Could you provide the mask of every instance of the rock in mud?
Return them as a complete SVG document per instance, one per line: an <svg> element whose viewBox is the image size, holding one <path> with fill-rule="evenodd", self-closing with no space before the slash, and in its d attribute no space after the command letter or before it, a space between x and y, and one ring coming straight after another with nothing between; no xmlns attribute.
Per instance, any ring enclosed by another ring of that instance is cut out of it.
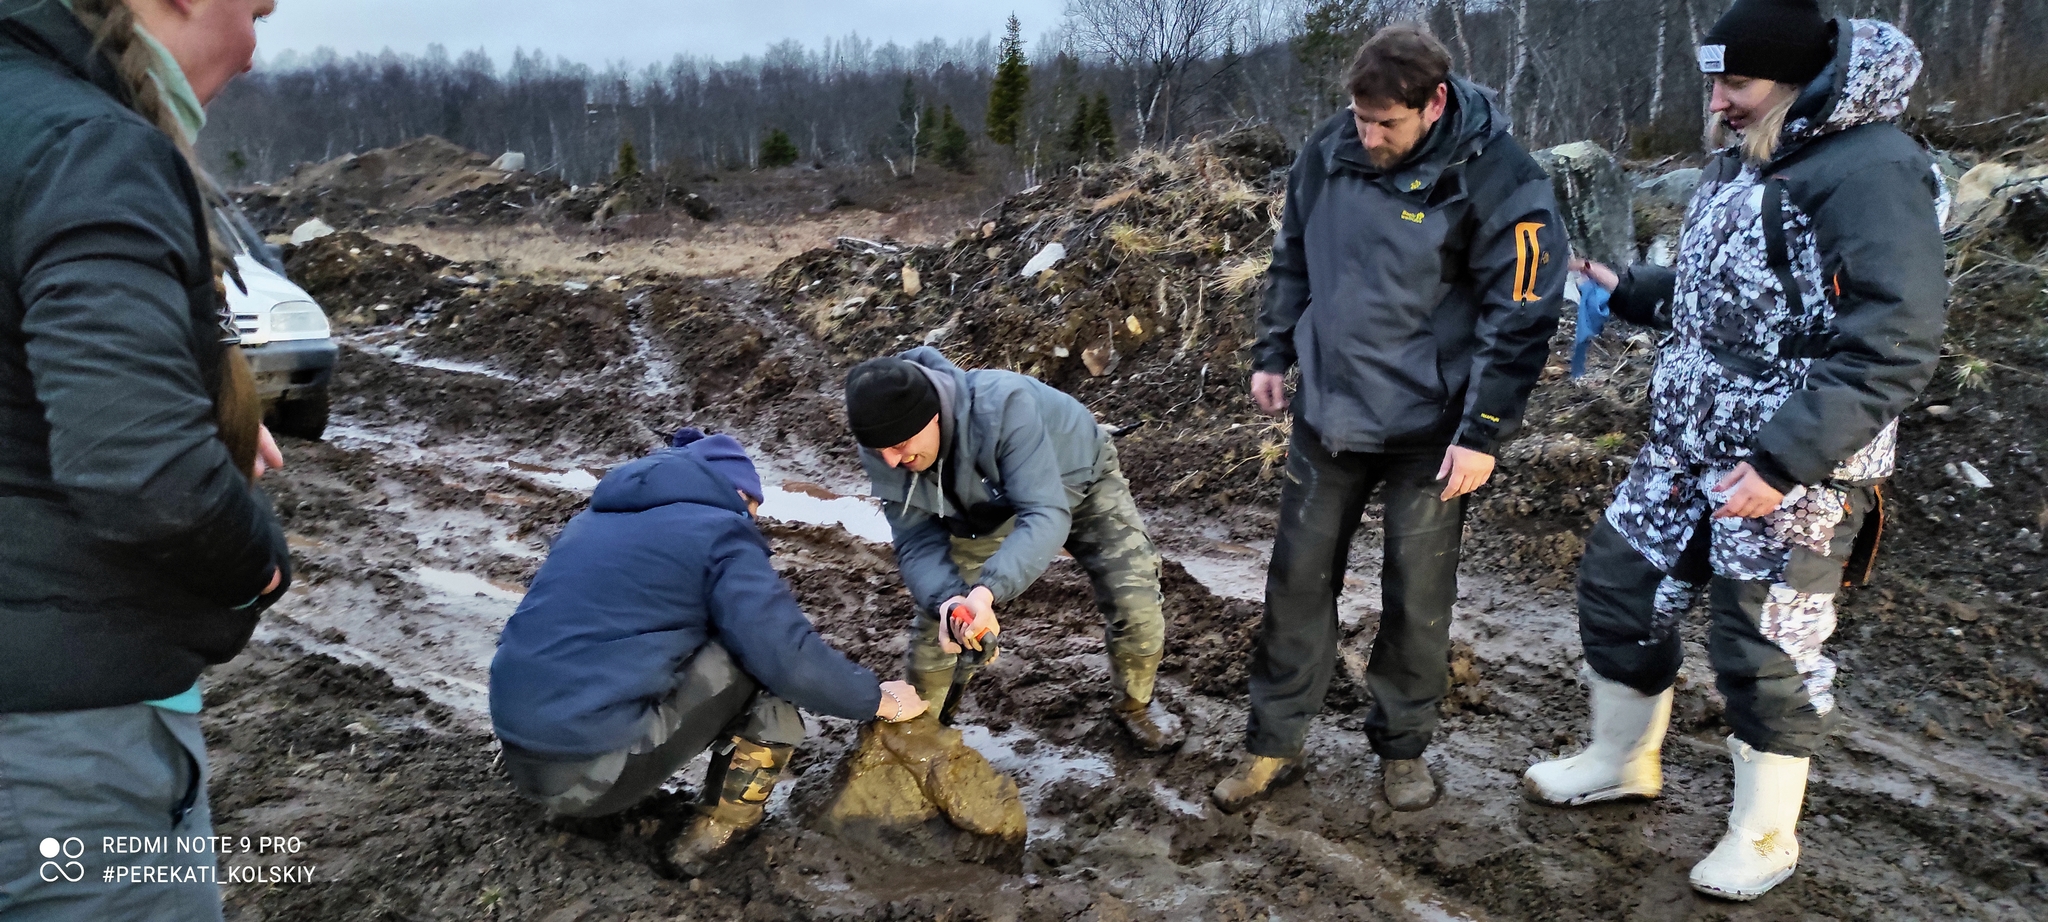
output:
<svg viewBox="0 0 2048 922"><path fill-rule="evenodd" d="M1682 168L1642 182L1635 187L1637 195L1663 205L1685 209L1703 181L1703 170L1696 168Z"/></svg>
<svg viewBox="0 0 2048 922"><path fill-rule="evenodd" d="M1026 835L1026 817L1015 780L998 772L981 754L965 744L960 732L924 718L901 724L872 723L862 729L856 747L839 769L836 790L817 827L856 848L911 864L971 862L1012 871L1020 870Z"/></svg>
<svg viewBox="0 0 2048 922"><path fill-rule="evenodd" d="M1536 152L1533 157L1550 174L1574 253L1612 265L1626 265L1634 262L1634 219L1630 184L1620 164L1605 149L1589 141L1580 141Z"/></svg>

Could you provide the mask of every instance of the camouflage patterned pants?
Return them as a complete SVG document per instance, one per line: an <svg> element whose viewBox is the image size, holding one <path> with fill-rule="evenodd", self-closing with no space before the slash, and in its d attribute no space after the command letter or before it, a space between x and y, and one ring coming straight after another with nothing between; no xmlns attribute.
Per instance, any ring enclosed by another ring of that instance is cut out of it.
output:
<svg viewBox="0 0 2048 922"><path fill-rule="evenodd" d="M723 647L711 641L684 664L672 694L646 713L639 739L626 747L589 759L557 762L504 743L504 761L515 787L559 815L583 817L601 816L627 809L653 793L696 755L714 746L725 750L734 736L761 745L796 746L804 737L802 718L795 706L767 692L745 673Z"/></svg>
<svg viewBox="0 0 2048 922"><path fill-rule="evenodd" d="M1072 508L1072 523L1065 547L1089 575L1098 609L1104 618L1106 647L1113 658L1154 657L1163 651L1166 634L1160 583L1161 559L1146 531L1128 483L1122 473L1114 445L1105 441L1102 474ZM954 669L954 684L963 684L996 653L992 647L979 654L969 651L957 655L945 653L939 643L939 621L934 613L920 611L916 616L908 657L912 673L932 673ZM964 581L973 584L987 560L996 553L1011 527L1006 525L993 534L977 539L952 539L952 558ZM1125 689L1139 700L1151 700L1151 674L1129 677L1143 689Z"/></svg>
<svg viewBox="0 0 2048 922"><path fill-rule="evenodd" d="M1679 628L1685 615L1704 597L1709 613L1708 651L1720 691L1728 701L1727 721L1737 738L1760 750L1793 757L1809 757L1820 744L1835 706L1832 688L1837 666L1821 650L1835 627L1835 595L1841 587L1844 562L1873 500L1870 489L1848 489L1842 515L1820 546L1830 551L1824 555L1801 545L1793 547L1775 579L1735 579L1716 575L1708 565L1712 531L1703 523L1669 574L1659 570L1602 517L1589 537L1581 563L1578 592L1580 632L1588 664L1601 676L1653 695L1672 685L1683 662Z"/></svg>

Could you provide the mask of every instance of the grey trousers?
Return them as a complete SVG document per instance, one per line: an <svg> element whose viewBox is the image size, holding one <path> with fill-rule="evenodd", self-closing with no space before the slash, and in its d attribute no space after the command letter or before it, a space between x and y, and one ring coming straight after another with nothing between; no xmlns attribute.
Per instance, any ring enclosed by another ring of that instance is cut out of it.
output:
<svg viewBox="0 0 2048 922"><path fill-rule="evenodd" d="M761 689L720 644L709 642L682 665L672 694L647 713L639 740L593 759L567 760L551 759L504 742L504 761L515 787L561 816L592 817L621 812L649 796L699 753L734 736L769 746L796 746L806 734L796 706Z"/></svg>
<svg viewBox="0 0 2048 922"><path fill-rule="evenodd" d="M10 922L90 922L141 918L157 922L216 922L223 919L215 856L211 851L180 853L173 840L213 836L207 792L208 772L199 718L138 703L122 707L66 712L0 714L0 917ZM109 839L144 846L105 851ZM187 882L128 882L142 876ZM109 879L110 873L121 873L130 880Z"/></svg>

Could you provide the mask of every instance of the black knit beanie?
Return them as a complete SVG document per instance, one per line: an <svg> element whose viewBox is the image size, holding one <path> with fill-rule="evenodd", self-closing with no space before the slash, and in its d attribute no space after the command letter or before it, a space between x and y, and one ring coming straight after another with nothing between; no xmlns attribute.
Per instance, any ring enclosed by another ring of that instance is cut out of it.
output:
<svg viewBox="0 0 2048 922"><path fill-rule="evenodd" d="M1830 28L1815 0L1739 0L1709 29L1699 49L1699 62L1702 73L1761 78L1802 87L1820 73L1832 56Z"/></svg>
<svg viewBox="0 0 2048 922"><path fill-rule="evenodd" d="M922 431L942 409L936 388L917 364L898 358L877 358L862 363L849 374L845 387L846 406L849 423L858 442L864 447L878 449L897 445Z"/></svg>

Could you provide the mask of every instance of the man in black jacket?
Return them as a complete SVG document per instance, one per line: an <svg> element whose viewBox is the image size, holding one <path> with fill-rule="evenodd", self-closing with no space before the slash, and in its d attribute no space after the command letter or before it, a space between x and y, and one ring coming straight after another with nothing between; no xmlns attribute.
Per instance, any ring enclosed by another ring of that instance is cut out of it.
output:
<svg viewBox="0 0 2048 922"><path fill-rule="evenodd" d="M1291 171L1282 229L1276 241L1255 351L1253 398L1267 414L1285 412L1284 374L1298 364L1300 377L1264 618L1251 668L1247 758L1213 792L1218 805L1234 813L1298 774L1309 722L1323 704L1338 651L1336 600L1350 544L1367 501L1378 490L1386 510L1383 610L1366 677L1374 702L1366 730L1383 763L1385 794L1395 809L1418 810L1434 802L1438 790L1421 758L1448 686L1448 634L1465 495L1489 479L1497 445L1510 434L1546 361L1561 302L1567 247L1547 175L1511 137L1490 92L1450 74L1448 51L1419 26L1384 28L1363 46L1347 77L1352 105L1312 134Z"/></svg>

